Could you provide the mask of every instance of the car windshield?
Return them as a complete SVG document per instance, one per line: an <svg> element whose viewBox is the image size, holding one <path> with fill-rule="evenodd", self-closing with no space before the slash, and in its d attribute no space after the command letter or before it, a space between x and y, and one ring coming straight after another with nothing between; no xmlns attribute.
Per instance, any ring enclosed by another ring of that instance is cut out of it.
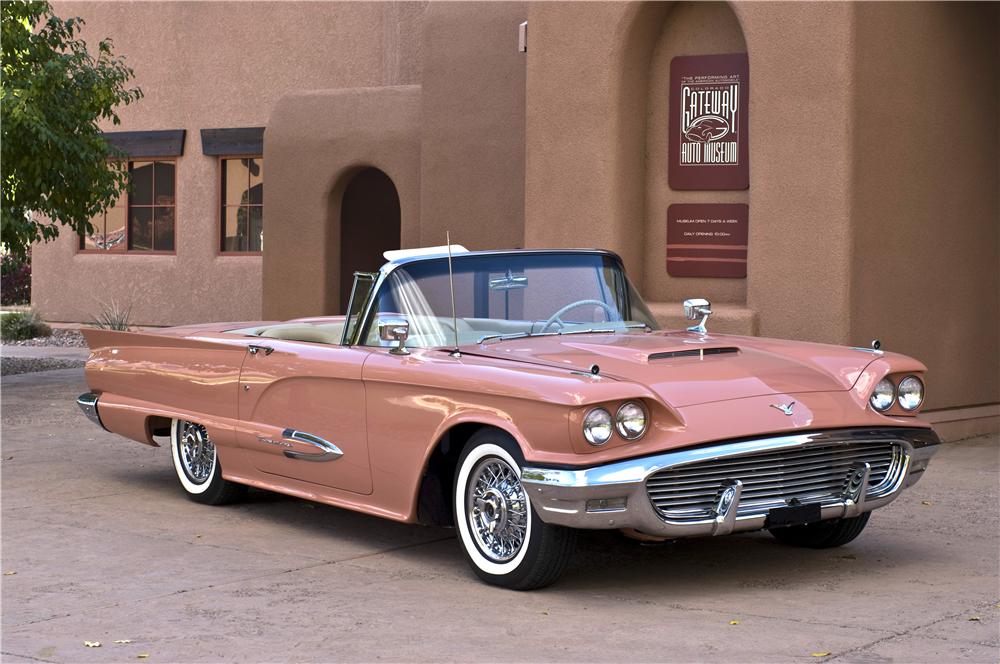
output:
<svg viewBox="0 0 1000 664"><path fill-rule="evenodd" d="M620 263L615 257L596 253L512 253L508 254L458 255L453 257L455 318L453 322L447 257L416 261L397 267L383 283L375 299L373 317L364 336L364 345L391 345L379 339L377 325L378 318L405 318L409 324L408 347L437 347L454 345L456 323L459 344L477 343L487 340L539 335L658 329L655 320L625 275Z"/></svg>

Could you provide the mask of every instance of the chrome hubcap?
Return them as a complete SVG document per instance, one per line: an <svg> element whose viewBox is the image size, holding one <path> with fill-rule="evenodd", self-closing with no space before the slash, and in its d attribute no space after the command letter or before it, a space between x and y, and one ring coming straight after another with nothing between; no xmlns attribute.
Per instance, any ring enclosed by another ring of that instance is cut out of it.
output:
<svg viewBox="0 0 1000 664"><path fill-rule="evenodd" d="M523 546L527 533L528 503L517 473L511 466L501 459L491 457L480 462L471 473L466 498L466 509L471 531L479 547L487 557L496 562L506 562L515 557Z"/></svg>
<svg viewBox="0 0 1000 664"><path fill-rule="evenodd" d="M194 484L203 484L209 480L214 469L216 451L213 443L202 425L189 422L182 422L179 438L179 454L185 474Z"/></svg>

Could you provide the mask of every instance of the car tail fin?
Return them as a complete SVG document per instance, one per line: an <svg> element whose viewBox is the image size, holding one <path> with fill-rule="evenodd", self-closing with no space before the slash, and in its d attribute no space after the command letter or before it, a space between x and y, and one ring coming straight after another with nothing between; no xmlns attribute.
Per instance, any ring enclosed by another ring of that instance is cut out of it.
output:
<svg viewBox="0 0 1000 664"><path fill-rule="evenodd" d="M135 345L131 337L136 336L146 336L131 332L91 328L82 328L80 331L91 351L97 350L109 346L120 346Z"/></svg>

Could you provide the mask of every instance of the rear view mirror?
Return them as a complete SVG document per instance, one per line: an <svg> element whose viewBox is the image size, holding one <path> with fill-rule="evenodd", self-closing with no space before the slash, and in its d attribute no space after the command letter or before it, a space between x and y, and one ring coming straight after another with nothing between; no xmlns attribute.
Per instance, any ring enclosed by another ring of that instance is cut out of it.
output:
<svg viewBox="0 0 1000 664"><path fill-rule="evenodd" d="M397 342L396 346L390 348L390 354L403 355L409 354L405 347L405 343L408 337L409 327L408 320L401 318L387 318L377 320L377 326L379 337L382 341L393 342Z"/></svg>
<svg viewBox="0 0 1000 664"><path fill-rule="evenodd" d="M506 275L502 277L490 279L489 284L490 289L503 291L524 288L528 286L528 278L524 275L515 275L508 269Z"/></svg>

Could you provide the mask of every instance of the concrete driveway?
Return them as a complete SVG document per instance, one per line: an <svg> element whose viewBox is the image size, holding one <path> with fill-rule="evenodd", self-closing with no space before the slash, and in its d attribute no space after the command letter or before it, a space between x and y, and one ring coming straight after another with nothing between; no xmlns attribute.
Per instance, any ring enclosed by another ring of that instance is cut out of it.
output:
<svg viewBox="0 0 1000 664"><path fill-rule="evenodd" d="M558 585L543 591L516 593L483 586L465 566L450 531L402 525L263 492L253 492L248 502L219 509L186 501L176 482L167 449L151 449L100 431L80 414L72 400L86 388L79 369L12 376L2 383L2 643L3 661L312 661L363 660L620 661L627 660L718 661L997 662L1000 547L998 504L998 439L982 438L943 448L920 484L876 515L863 537L842 549L821 551L786 549L765 533L644 546L607 532L584 536L572 567Z"/></svg>

